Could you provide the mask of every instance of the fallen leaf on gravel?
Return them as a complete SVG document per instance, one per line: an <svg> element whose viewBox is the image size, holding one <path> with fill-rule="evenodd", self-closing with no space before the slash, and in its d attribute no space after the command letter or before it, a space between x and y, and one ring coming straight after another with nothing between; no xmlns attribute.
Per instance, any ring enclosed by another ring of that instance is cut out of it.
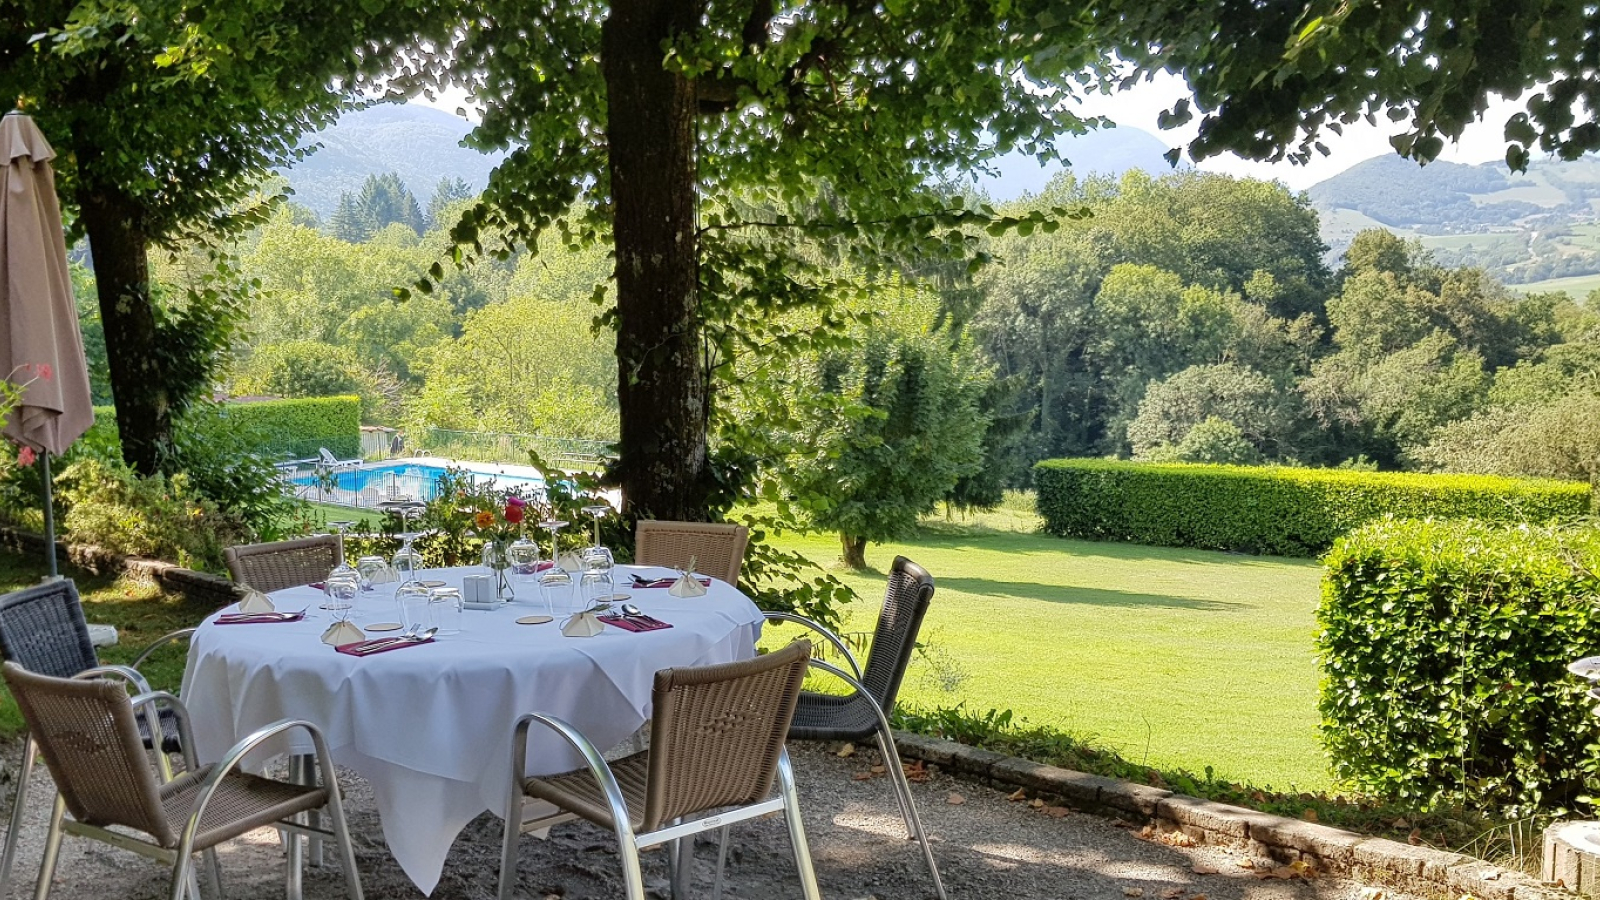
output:
<svg viewBox="0 0 1600 900"><path fill-rule="evenodd" d="M1211 875L1218 874L1219 870L1213 867L1204 864L1196 863L1191 867L1191 871L1197 875Z"/></svg>
<svg viewBox="0 0 1600 900"><path fill-rule="evenodd" d="M952 793L948 795L946 803L949 805L958 805L966 803L966 799L963 795L956 793Z"/></svg>
<svg viewBox="0 0 1600 900"><path fill-rule="evenodd" d="M886 766L880 764L872 766L870 770L873 775L881 775L887 772Z"/></svg>
<svg viewBox="0 0 1600 900"><path fill-rule="evenodd" d="M1385 893L1382 889L1373 887L1362 888L1357 900L1384 900Z"/></svg>
<svg viewBox="0 0 1600 900"><path fill-rule="evenodd" d="M1046 815L1056 818L1062 818L1068 815L1070 811L1068 808L1059 806L1047 806L1041 811Z"/></svg>
<svg viewBox="0 0 1600 900"><path fill-rule="evenodd" d="M1203 894L1195 894L1190 897L1189 900L1208 900L1207 895L1202 893Z"/></svg>
<svg viewBox="0 0 1600 900"><path fill-rule="evenodd" d="M908 766L904 766L904 772L908 780L912 782L926 782L930 777L931 773L922 760L917 760Z"/></svg>
<svg viewBox="0 0 1600 900"><path fill-rule="evenodd" d="M1195 846L1197 842L1193 837L1181 831L1162 832L1157 839L1162 843L1173 847L1186 848Z"/></svg>
<svg viewBox="0 0 1600 900"><path fill-rule="evenodd" d="M1042 799L1038 799L1036 798L1029 803L1029 806L1035 809L1040 809L1044 807L1045 803Z"/></svg>
<svg viewBox="0 0 1600 900"><path fill-rule="evenodd" d="M1185 889L1181 887L1174 887L1164 890L1161 895L1162 900L1176 900L1185 893Z"/></svg>
<svg viewBox="0 0 1600 900"><path fill-rule="evenodd" d="M1306 808L1302 813L1301 818L1305 821L1315 823L1319 821L1317 811L1313 808Z"/></svg>
<svg viewBox="0 0 1600 900"><path fill-rule="evenodd" d="M870 772L858 772L853 776L853 780L860 781L870 780L873 776Z"/></svg>
<svg viewBox="0 0 1600 900"><path fill-rule="evenodd" d="M1254 859L1245 858L1236 862L1236 865L1241 868L1248 869L1254 869L1256 866Z"/></svg>
<svg viewBox="0 0 1600 900"><path fill-rule="evenodd" d="M1154 839L1156 835L1155 829L1153 825L1146 825L1139 830L1136 836L1141 839L1148 840Z"/></svg>
<svg viewBox="0 0 1600 900"><path fill-rule="evenodd" d="M1288 868L1294 871L1300 877L1308 879L1315 878L1318 874L1314 864L1305 860L1298 860L1289 864Z"/></svg>
<svg viewBox="0 0 1600 900"><path fill-rule="evenodd" d="M837 756L841 758L847 758L852 756L856 753L856 749L853 743L847 743L837 751Z"/></svg>
<svg viewBox="0 0 1600 900"><path fill-rule="evenodd" d="M1122 892L1123 896L1131 898L1139 898L1144 896L1144 891L1142 888L1134 887L1123 887Z"/></svg>
<svg viewBox="0 0 1600 900"><path fill-rule="evenodd" d="M1020 788L1006 798L1011 801L1023 801L1027 799L1026 793L1025 789Z"/></svg>

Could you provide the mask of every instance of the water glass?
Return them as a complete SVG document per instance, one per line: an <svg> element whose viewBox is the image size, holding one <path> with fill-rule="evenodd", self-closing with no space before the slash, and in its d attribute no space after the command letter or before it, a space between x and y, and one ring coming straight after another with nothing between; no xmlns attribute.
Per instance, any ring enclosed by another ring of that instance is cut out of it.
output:
<svg viewBox="0 0 1600 900"><path fill-rule="evenodd" d="M439 587L431 590L429 594L429 613L426 627L437 627L440 635L453 635L461 633L463 621L463 598L459 589L452 587Z"/></svg>
<svg viewBox="0 0 1600 900"><path fill-rule="evenodd" d="M580 593L586 604L586 608L602 603L609 603L615 592L614 580L610 569L586 569L580 576Z"/></svg>
<svg viewBox="0 0 1600 900"><path fill-rule="evenodd" d="M414 632L429 627L428 620L430 601L429 590L415 580L402 583L396 591L395 602L398 609L400 621L407 632Z"/></svg>
<svg viewBox="0 0 1600 900"><path fill-rule="evenodd" d="M357 562L355 567L360 579L360 591L369 592L375 590L375 583L373 579L381 576L389 567L387 562L382 556L362 556Z"/></svg>
<svg viewBox="0 0 1600 900"><path fill-rule="evenodd" d="M539 590L548 614L553 616L564 615L571 612L574 590L573 579L569 573L558 565L543 571L538 577Z"/></svg>
<svg viewBox="0 0 1600 900"><path fill-rule="evenodd" d="M359 580L353 570L345 570L335 569L326 579L324 588L325 598L321 608L331 610L347 610L351 608L359 590Z"/></svg>
<svg viewBox="0 0 1600 900"><path fill-rule="evenodd" d="M393 558L392 565L400 581L405 582L415 580L417 571L424 567L421 554L407 546L396 552Z"/></svg>
<svg viewBox="0 0 1600 900"><path fill-rule="evenodd" d="M509 564L509 575L514 584L524 588L523 597L531 597L532 591L527 589L535 584L539 569L540 553L536 543L520 537L507 548L506 557Z"/></svg>

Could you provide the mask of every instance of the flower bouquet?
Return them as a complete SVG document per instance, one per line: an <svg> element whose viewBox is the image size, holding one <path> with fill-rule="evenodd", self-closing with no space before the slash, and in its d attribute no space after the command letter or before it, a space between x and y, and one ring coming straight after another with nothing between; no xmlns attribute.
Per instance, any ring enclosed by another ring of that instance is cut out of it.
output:
<svg viewBox="0 0 1600 900"><path fill-rule="evenodd" d="M527 514L528 502L516 493L507 492L503 494L474 498L487 502L472 513L471 533L483 541L482 564L492 572L496 601L510 600L511 590L507 575L510 564L507 552L510 545L521 533Z"/></svg>

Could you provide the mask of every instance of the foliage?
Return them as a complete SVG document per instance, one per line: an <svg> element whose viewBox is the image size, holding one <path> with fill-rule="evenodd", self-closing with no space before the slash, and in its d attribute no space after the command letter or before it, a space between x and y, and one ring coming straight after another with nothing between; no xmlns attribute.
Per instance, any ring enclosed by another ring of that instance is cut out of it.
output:
<svg viewBox="0 0 1600 900"><path fill-rule="evenodd" d="M1318 642L1325 673L1322 698L1323 734L1337 773L1362 787L1425 809L1443 803L1495 808L1512 817L1532 811L1568 812L1600 784L1593 746L1600 737L1583 683L1566 672L1568 663L1593 653L1600 637L1600 533L1590 526L1572 528L1508 527L1477 522L1387 521L1366 526L1342 539L1327 556Z"/></svg>
<svg viewBox="0 0 1600 900"><path fill-rule="evenodd" d="M1052 535L1126 541L1155 546L1178 546L1295 556L1313 556L1324 552L1335 540L1367 522L1384 517L1476 518L1484 521L1541 523L1588 513L1591 489L1585 484L1460 475L1430 475L1329 470L1139 463L1098 460L1048 460L1036 465L1034 476L1046 531Z"/></svg>
<svg viewBox="0 0 1600 900"><path fill-rule="evenodd" d="M323 447L342 459L360 455L360 399L352 396L235 403L226 406L226 415L240 430L261 435L257 452L295 458L314 458Z"/></svg>
<svg viewBox="0 0 1600 900"><path fill-rule="evenodd" d="M84 459L65 468L57 479L58 496L66 512L61 519L64 537L70 542L101 547L113 553L152 557L171 561L187 567L222 572L224 548L251 541L251 531L240 516L199 495L186 474L144 477L115 460Z"/></svg>
<svg viewBox="0 0 1600 900"><path fill-rule="evenodd" d="M1232 363L1192 367L1148 387L1138 407L1139 413L1127 428L1135 459L1155 459L1164 449L1192 442L1191 452L1180 452L1176 459L1195 462L1258 462L1264 455L1279 459L1292 455L1295 437L1294 409L1268 377L1252 369ZM1220 435L1210 423L1214 421L1227 424L1239 438L1229 441L1238 447L1223 456L1197 452L1202 444L1213 445ZM1213 433L1196 437L1193 432L1205 425Z"/></svg>
<svg viewBox="0 0 1600 900"><path fill-rule="evenodd" d="M420 206L415 197L396 173L390 172L382 175L369 175L357 195L341 194L339 205L329 221L329 228L334 238L351 243L359 243L367 241L391 224L399 224L410 229L413 235L419 235L426 229L426 223Z"/></svg>

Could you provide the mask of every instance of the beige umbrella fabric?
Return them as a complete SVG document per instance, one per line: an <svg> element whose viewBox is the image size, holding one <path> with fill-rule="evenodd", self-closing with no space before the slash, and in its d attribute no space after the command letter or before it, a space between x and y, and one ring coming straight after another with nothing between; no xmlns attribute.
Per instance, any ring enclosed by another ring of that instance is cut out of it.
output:
<svg viewBox="0 0 1600 900"><path fill-rule="evenodd" d="M67 264L62 221L50 160L56 155L30 117L13 111L0 118L0 245L0 376L23 388L20 404L7 419L2 433L8 438L43 455L47 537L54 548L49 455L59 455L92 425L94 417L83 348ZM50 552L50 572L55 574L55 553Z"/></svg>

